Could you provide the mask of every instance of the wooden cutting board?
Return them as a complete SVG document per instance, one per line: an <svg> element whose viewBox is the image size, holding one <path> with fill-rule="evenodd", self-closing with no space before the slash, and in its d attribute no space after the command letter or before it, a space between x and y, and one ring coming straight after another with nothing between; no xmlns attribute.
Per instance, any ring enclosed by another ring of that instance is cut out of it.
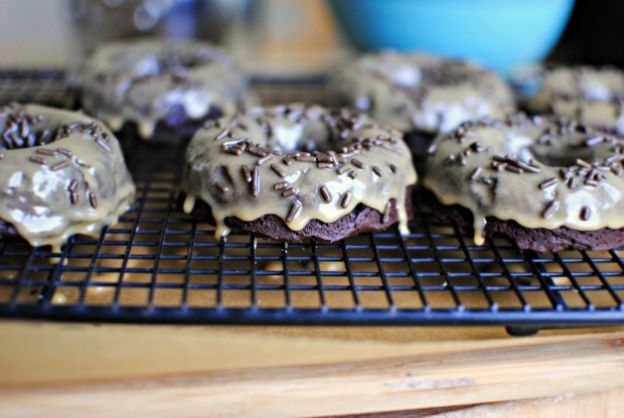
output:
<svg viewBox="0 0 624 418"><path fill-rule="evenodd" d="M478 404L489 411L520 410L525 403L535 410L556 405L578 411L572 404L613 405L619 390L624 388L624 328L548 331L529 338L509 338L498 328L242 327L108 325L7 321L0 324L3 354L0 358L0 416L133 416L139 412L153 416L311 416L418 410L433 414L458 414L468 406Z"/></svg>

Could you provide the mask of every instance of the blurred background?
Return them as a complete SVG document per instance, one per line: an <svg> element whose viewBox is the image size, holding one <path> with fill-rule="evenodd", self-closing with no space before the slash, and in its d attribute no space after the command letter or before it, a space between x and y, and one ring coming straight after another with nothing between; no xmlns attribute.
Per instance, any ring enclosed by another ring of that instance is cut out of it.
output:
<svg viewBox="0 0 624 418"><path fill-rule="evenodd" d="M422 50L442 55L472 59L507 75L521 67L546 61L557 62L624 65L624 24L624 2L617 0L507 0L285 0L2 0L0 18L0 66L5 67L74 67L99 43L112 38L152 35L206 39L225 46L251 71L258 73L285 74L305 74L325 71L338 61L358 51L383 49Z"/></svg>

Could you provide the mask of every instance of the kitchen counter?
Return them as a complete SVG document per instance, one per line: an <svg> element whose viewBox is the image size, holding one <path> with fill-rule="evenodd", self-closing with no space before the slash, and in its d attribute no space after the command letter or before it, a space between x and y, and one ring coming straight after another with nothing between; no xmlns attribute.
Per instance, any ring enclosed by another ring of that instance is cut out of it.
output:
<svg viewBox="0 0 624 418"><path fill-rule="evenodd" d="M508 337L502 328L352 327L232 327L210 326L108 325L5 321L0 324L4 352L0 360L0 416L30 415L61 416L131 416L140 411L151 416L319 416L386 412L390 416L408 416L395 411L418 410L412 416L473 416L487 412L493 416L556 414L604 409L615 415L621 406L616 401L624 392L624 377L621 372L624 355L624 327L547 331L528 338Z"/></svg>

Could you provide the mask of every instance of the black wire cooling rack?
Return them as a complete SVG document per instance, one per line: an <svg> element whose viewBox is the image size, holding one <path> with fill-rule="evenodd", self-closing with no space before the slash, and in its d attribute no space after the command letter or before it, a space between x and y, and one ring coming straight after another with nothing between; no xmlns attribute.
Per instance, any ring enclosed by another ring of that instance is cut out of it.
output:
<svg viewBox="0 0 624 418"><path fill-rule="evenodd" d="M514 332L533 331L540 327L554 327L624 323L624 267L621 250L597 252L570 251L544 254L519 251L505 239L489 240L485 246L474 246L468 232L455 223L443 224L422 211L410 225L412 234L401 237L395 229L354 237L335 244L284 244L235 231L227 240L214 240L213 226L180 212L176 192L184 146L141 143L121 138L138 189L135 206L114 225L102 231L98 238L73 237L58 254L47 248L33 248L17 240L0 241L0 316L9 317L136 322L260 324L373 324L446 325L475 324L504 325ZM62 72L0 72L0 102L30 101L72 108L76 99ZM322 79L292 81L259 79L253 84L265 102L325 102Z"/></svg>

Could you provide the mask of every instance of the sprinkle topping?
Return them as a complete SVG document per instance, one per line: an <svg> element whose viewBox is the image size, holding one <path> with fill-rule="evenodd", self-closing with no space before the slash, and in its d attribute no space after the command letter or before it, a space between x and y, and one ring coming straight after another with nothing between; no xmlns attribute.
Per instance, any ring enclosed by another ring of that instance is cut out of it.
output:
<svg viewBox="0 0 624 418"><path fill-rule="evenodd" d="M323 200L328 203L331 202L332 198L331 191L330 193L329 189L324 185L319 188L319 192Z"/></svg>
<svg viewBox="0 0 624 418"><path fill-rule="evenodd" d="M347 111L333 113L302 105L286 105L275 108L261 108L240 112L234 121L225 121L225 127L198 131L187 153L187 163L197 179L204 175L214 187L206 187L206 183L198 184L192 177L189 183L182 182L183 189L194 198L202 198L209 203L218 222L229 217L259 219L264 213L277 214L286 212L284 220L300 220L305 212L306 222L312 219L338 219L356 204L362 203L371 207L379 207L392 199L404 202L406 185L415 183L415 176L408 151L399 134L384 130L366 116ZM231 195L231 199L218 198L225 192L239 189L240 184L244 184L257 201L241 204L238 193ZM304 135L300 138L290 134L294 123L305 124ZM407 228L403 210L398 216L403 232ZM220 234L227 229L227 224L218 229ZM367 184L371 185L370 192L364 191ZM324 213L316 214L322 204ZM400 171L403 176L389 176Z"/></svg>
<svg viewBox="0 0 624 418"><path fill-rule="evenodd" d="M271 164L270 166L271 168L279 177L284 178L286 177L286 174L284 170L276 164Z"/></svg>
<svg viewBox="0 0 624 418"><path fill-rule="evenodd" d="M298 200L296 200L291 206L287 215L286 220L287 222L291 222L296 218L298 217L302 210L302 203Z"/></svg>
<svg viewBox="0 0 624 418"><path fill-rule="evenodd" d="M341 207L343 208L347 208L351 200L352 196L352 192L348 191L343 196L341 202Z"/></svg>

